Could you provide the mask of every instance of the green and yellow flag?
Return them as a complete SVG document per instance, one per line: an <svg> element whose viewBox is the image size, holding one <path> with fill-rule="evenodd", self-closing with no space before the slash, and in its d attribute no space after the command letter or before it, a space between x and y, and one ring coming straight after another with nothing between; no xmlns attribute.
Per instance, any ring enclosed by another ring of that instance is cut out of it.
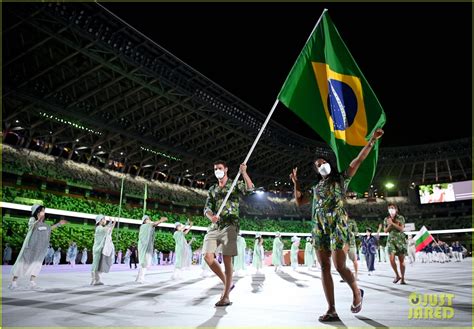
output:
<svg viewBox="0 0 474 329"><path fill-rule="evenodd" d="M311 35L288 76L277 98L303 120L328 143L336 155L338 170L343 171L347 169L350 163L359 153L375 130L382 127L385 122L385 114L376 96L344 43L326 11L324 11L319 23ZM366 191L374 176L378 157L378 141L372 151L360 167L349 186L355 192L362 193Z"/></svg>

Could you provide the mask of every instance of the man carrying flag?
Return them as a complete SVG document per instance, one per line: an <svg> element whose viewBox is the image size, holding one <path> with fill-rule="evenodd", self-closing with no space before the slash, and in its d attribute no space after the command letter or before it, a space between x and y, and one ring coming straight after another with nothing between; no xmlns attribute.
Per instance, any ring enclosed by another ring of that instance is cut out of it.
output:
<svg viewBox="0 0 474 329"><path fill-rule="evenodd" d="M244 163L240 165L240 172L243 176L244 182L240 181L236 184L237 188L232 190L233 181L227 177L228 167L225 161L219 160L214 163L214 172L218 182L214 185L210 187L204 210L204 214L212 223L203 241L202 253L205 254L204 258L210 269L217 275L224 285L223 291L220 299L214 306L221 307L231 305L229 294L235 285L231 284L233 279L232 258L238 255L237 246L237 237L240 229L239 220L239 207L240 197L253 191L254 185L247 172L247 167ZM219 264L215 259L215 253L220 245L222 249L223 259L225 272L223 272ZM222 212L217 209L222 208ZM229 191L231 192L229 199Z"/></svg>
<svg viewBox="0 0 474 329"><path fill-rule="evenodd" d="M328 159L317 156L313 163L314 167L320 178L319 182L313 186L311 197L302 193L297 176L297 168L293 169L290 177L293 183L296 202L298 206L312 202L313 235L318 258L322 268L322 281L328 306L327 312L318 318L320 322L339 321L335 308L334 287L330 268L332 256L335 267L344 281L350 286L353 296L351 312L356 313L361 311L364 291L358 288L354 275L346 266L346 255L343 249L344 245L349 242L347 223L347 214L343 204L348 187L359 193L365 192L371 181L375 172L379 138L383 135L382 127L385 122L385 115L375 95L362 74L325 10L293 67L279 95L278 99L301 118L329 144L336 155L337 167Z"/></svg>

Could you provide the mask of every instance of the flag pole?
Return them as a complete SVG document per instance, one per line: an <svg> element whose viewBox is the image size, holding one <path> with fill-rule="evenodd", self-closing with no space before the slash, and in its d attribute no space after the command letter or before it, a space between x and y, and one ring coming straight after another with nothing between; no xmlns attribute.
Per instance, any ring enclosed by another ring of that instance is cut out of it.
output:
<svg viewBox="0 0 474 329"><path fill-rule="evenodd" d="M121 181L120 199L119 204L118 220L117 223L117 232L116 237L117 235L117 242L119 239L119 227L121 215L122 200L123 196L123 191L124 181L125 175L123 175Z"/></svg>
<svg viewBox="0 0 474 329"><path fill-rule="evenodd" d="M328 10L329 9L325 8L322 13L315 25L308 38L296 60L287 77L283 85L287 84L286 83L297 63L306 46L307 45L316 29L319 25L321 20L324 15Z"/></svg>
<svg viewBox="0 0 474 329"><path fill-rule="evenodd" d="M257 144L271 117L279 102L278 97L266 119L261 127L259 132L244 161L243 164L247 164L247 163ZM228 200L241 174L239 170L236 176L233 181L231 186L224 199L216 215L219 216ZM304 46L302 52L310 39L316 29L320 23L321 19L325 13L325 12L329 10L325 8L322 13L313 29L310 34L307 41ZM294 65L296 65L297 59ZM294 69L292 68L290 72ZM286 79L285 82L286 84Z"/></svg>
<svg viewBox="0 0 474 329"><path fill-rule="evenodd" d="M143 210L143 216L144 216L146 212L146 208L147 192L147 183L145 183L144 195Z"/></svg>
<svg viewBox="0 0 474 329"><path fill-rule="evenodd" d="M259 132L250 149L243 163L243 164L247 164L248 161L263 133L269 121L279 102L278 98L274 104L271 110L266 119L261 127ZM220 207L216 215L219 216L223 209L239 178L241 174L240 170L239 170L234 180L233 181L231 186L225 197L223 202Z"/></svg>

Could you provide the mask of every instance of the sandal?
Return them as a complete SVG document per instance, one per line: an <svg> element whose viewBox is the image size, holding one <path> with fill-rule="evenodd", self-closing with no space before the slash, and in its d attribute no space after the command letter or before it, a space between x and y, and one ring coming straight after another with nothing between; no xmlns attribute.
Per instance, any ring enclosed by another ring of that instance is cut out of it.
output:
<svg viewBox="0 0 474 329"><path fill-rule="evenodd" d="M401 277L397 277L399 278L395 278L393 282L393 283L397 284L395 283L399 283L397 282L401 280Z"/></svg>
<svg viewBox="0 0 474 329"><path fill-rule="evenodd" d="M223 299L219 300L215 305L217 307L223 307L232 305L232 302L223 300Z"/></svg>
<svg viewBox="0 0 474 329"><path fill-rule="evenodd" d="M352 303L351 308L351 312L354 313L358 313L360 312L362 308L362 304L364 295L364 290L362 289L360 289L360 293L361 299L360 303L355 306Z"/></svg>
<svg viewBox="0 0 474 329"><path fill-rule="evenodd" d="M318 320L321 322L329 322L340 321L340 319L337 313L333 312L335 313L326 313L324 314L325 315L319 316Z"/></svg>

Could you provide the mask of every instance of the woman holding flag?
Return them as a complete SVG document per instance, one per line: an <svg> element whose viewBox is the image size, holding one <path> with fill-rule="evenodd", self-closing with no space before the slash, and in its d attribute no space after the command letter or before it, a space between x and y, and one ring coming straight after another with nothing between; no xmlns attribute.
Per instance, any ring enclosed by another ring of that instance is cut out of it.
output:
<svg viewBox="0 0 474 329"><path fill-rule="evenodd" d="M389 234L387 241L390 262L396 276L393 282L394 284L401 280L400 284L406 284L404 276L405 276L405 268L404 259L407 252L407 237L404 232L405 221L404 217L398 214L398 207L394 204L389 204L388 207L389 216L384 219L384 232ZM398 256L401 276L399 274L395 260L395 256Z"/></svg>
<svg viewBox="0 0 474 329"><path fill-rule="evenodd" d="M295 201L299 207L312 201L312 219L314 223L313 234L318 259L321 265L322 273L322 282L328 306L327 312L318 318L320 322L340 321L335 308L334 286L331 271L331 256L337 270L345 282L350 286L353 296L353 301L350 309L353 314L361 311L364 291L359 289L354 276L346 264L346 255L343 248L345 244L350 242L347 225L347 213L344 207L344 200L346 191L351 179L355 174L374 146L376 141L384 134L383 130L379 128L373 134L368 144L364 146L356 158L352 160L348 168L342 173L337 172L327 159L319 157L314 161L314 167L320 178L319 182L312 188L312 196L305 195L301 190L297 175L297 168L294 168L290 176L294 186Z"/></svg>

